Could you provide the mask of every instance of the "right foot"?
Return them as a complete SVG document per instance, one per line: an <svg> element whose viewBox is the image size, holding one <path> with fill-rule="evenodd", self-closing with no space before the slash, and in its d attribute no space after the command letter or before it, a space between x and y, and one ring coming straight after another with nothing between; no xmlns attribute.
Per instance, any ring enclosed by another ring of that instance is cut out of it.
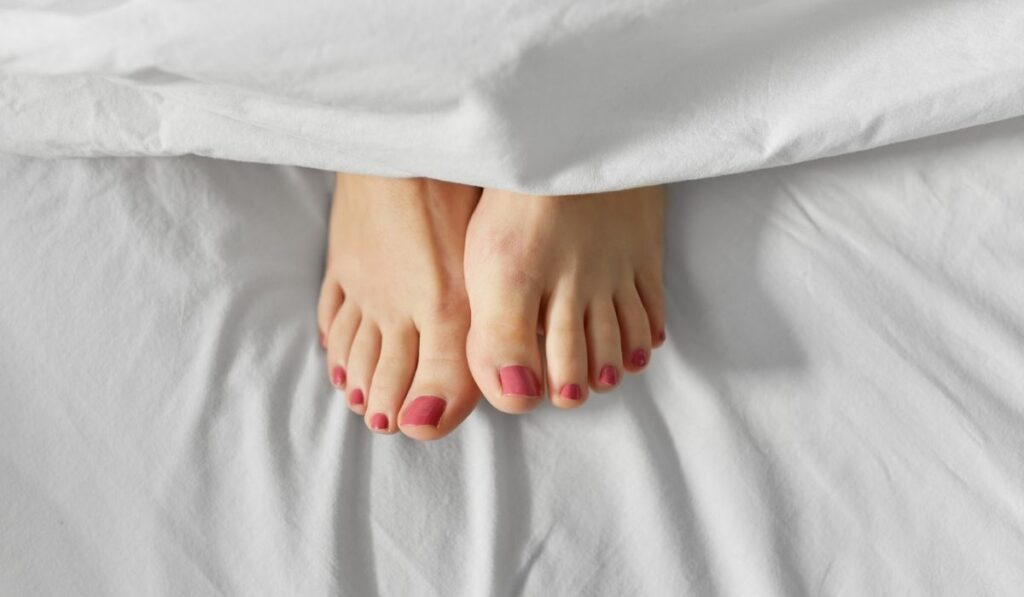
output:
<svg viewBox="0 0 1024 597"><path fill-rule="evenodd" d="M367 427L379 433L401 432L416 439L436 439L449 433L469 415L480 397L467 365L465 345L470 318L463 276L463 257L466 227L481 192L477 188L425 179L395 179L339 174L331 212L326 270L318 307L318 324L327 352L328 376L336 387L346 390L349 409L363 416Z"/></svg>

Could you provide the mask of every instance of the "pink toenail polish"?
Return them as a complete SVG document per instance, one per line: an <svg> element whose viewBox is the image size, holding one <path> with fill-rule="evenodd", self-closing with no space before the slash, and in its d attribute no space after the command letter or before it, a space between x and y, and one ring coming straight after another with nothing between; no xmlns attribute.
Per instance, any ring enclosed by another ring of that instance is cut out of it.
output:
<svg viewBox="0 0 1024 597"><path fill-rule="evenodd" d="M510 396L540 397L540 390L538 381L532 370L526 367L516 365L502 367L499 372L499 378L503 395Z"/></svg>
<svg viewBox="0 0 1024 597"><path fill-rule="evenodd" d="M346 380L346 373L343 367L337 366L331 370L331 381L334 386L339 387L343 386Z"/></svg>
<svg viewBox="0 0 1024 597"><path fill-rule="evenodd" d="M660 330L658 334L659 342L664 342L666 339L666 332L664 328L660 329Z"/></svg>
<svg viewBox="0 0 1024 597"><path fill-rule="evenodd" d="M606 365L600 370L599 381L603 384L609 386L614 386L618 381L618 372L616 368L610 365Z"/></svg>
<svg viewBox="0 0 1024 597"><path fill-rule="evenodd" d="M389 425L387 416L381 413L377 413L372 416L370 420L370 427L374 430L387 430Z"/></svg>
<svg viewBox="0 0 1024 597"><path fill-rule="evenodd" d="M644 367L648 362L649 357L647 351L644 349L637 349L632 352L631 358L631 362L633 366L638 367Z"/></svg>
<svg viewBox="0 0 1024 597"><path fill-rule="evenodd" d="M365 398L363 392L359 389L355 389L350 392L349 396L349 400L350 404L355 405L361 405L365 403Z"/></svg>
<svg viewBox="0 0 1024 597"><path fill-rule="evenodd" d="M571 400L581 400L581 390L579 384L566 384L561 389L558 396Z"/></svg>
<svg viewBox="0 0 1024 597"><path fill-rule="evenodd" d="M325 334L322 331L319 335L319 342L321 347L325 349L327 347Z"/></svg>
<svg viewBox="0 0 1024 597"><path fill-rule="evenodd" d="M409 404L404 413L401 424L409 426L426 426L437 427L441 417L446 407L446 401L440 397L434 396L419 396Z"/></svg>

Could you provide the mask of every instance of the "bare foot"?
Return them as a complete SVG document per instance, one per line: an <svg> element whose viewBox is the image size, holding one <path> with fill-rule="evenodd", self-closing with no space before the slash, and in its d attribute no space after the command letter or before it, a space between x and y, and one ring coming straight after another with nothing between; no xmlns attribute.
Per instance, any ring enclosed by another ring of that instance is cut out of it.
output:
<svg viewBox="0 0 1024 597"><path fill-rule="evenodd" d="M464 234L481 191L477 188L425 179L395 179L339 174L331 213L327 265L318 308L318 323L327 351L328 374L336 387L346 389L349 408L364 417L367 426L380 433L401 432L416 439L436 439L449 433L468 416L480 397L467 365L465 344L470 317L463 275Z"/></svg>
<svg viewBox="0 0 1024 597"><path fill-rule="evenodd" d="M488 400L502 412L521 413L536 407L543 392L541 381L542 362L537 333L542 333L547 366L546 385L555 406L576 407L587 398L587 387L599 392L616 387L624 371L637 372L648 364L652 348L665 340L662 277L664 192L660 186L625 191L583 196L539 197L486 189L471 219L466 239L465 274L472 315L467 354L474 379Z"/></svg>

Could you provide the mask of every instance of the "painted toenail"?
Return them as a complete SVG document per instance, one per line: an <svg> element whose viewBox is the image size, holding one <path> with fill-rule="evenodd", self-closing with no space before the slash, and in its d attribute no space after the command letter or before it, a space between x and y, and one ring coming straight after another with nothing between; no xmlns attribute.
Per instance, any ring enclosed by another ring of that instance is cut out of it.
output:
<svg viewBox="0 0 1024 597"><path fill-rule="evenodd" d="M616 368L610 365L605 365L600 372L599 380L603 385L614 386L618 381L618 372Z"/></svg>
<svg viewBox="0 0 1024 597"><path fill-rule="evenodd" d="M432 396L420 396L415 399L406 409L402 419L402 425L415 426L426 426L437 427L441 417L446 407L446 401L440 397Z"/></svg>
<svg viewBox="0 0 1024 597"><path fill-rule="evenodd" d="M659 342L664 342L666 339L666 332L664 328L662 328L659 332L658 336L659 340Z"/></svg>
<svg viewBox="0 0 1024 597"><path fill-rule="evenodd" d="M532 370L526 367L518 366L506 366L501 368L499 372L499 378L503 395L510 396L540 397L540 390L538 381Z"/></svg>
<svg viewBox="0 0 1024 597"><path fill-rule="evenodd" d="M631 356L631 363L636 367L644 367L648 362L648 354L646 350L642 349L635 349Z"/></svg>
<svg viewBox="0 0 1024 597"><path fill-rule="evenodd" d="M331 381L334 386L339 387L343 386L346 380L346 373L343 367L337 366L332 369L331 376Z"/></svg>
<svg viewBox="0 0 1024 597"><path fill-rule="evenodd" d="M361 405L365 403L365 398L363 392L359 389L355 389L350 392L349 396L349 400L350 404L355 405Z"/></svg>
<svg viewBox="0 0 1024 597"><path fill-rule="evenodd" d="M319 341L320 345L322 348L326 348L326 337L324 333L320 331L319 337Z"/></svg>
<svg viewBox="0 0 1024 597"><path fill-rule="evenodd" d="M575 384L567 384L560 389L559 395L563 398L571 400L580 400L581 396L581 390L579 385Z"/></svg>
<svg viewBox="0 0 1024 597"><path fill-rule="evenodd" d="M385 430L389 428L388 420L387 416L381 413L377 413L372 416L370 420L370 425L373 430Z"/></svg>

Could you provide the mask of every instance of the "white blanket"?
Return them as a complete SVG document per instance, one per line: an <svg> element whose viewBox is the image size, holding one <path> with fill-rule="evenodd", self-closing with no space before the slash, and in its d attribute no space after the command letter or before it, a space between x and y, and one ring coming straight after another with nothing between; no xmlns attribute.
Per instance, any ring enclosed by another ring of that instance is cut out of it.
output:
<svg viewBox="0 0 1024 597"><path fill-rule="evenodd" d="M673 186L669 212L668 287L670 341L644 375L570 413L546 407L519 418L498 413L484 402L452 437L432 445L373 435L345 407L324 376L314 319L330 185L329 173L192 158L69 160L0 158L0 595L328 595L801 595L1016 595L1024 584L1024 258L1024 118L1004 123L829 160Z"/></svg>
<svg viewBox="0 0 1024 597"><path fill-rule="evenodd" d="M563 193L576 193L698 178L838 154L1024 115L1024 1L1008 0L523 0L514 1L286 0L8 0L0 3L0 151L50 156L188 154L390 175L419 175L501 188Z"/></svg>

